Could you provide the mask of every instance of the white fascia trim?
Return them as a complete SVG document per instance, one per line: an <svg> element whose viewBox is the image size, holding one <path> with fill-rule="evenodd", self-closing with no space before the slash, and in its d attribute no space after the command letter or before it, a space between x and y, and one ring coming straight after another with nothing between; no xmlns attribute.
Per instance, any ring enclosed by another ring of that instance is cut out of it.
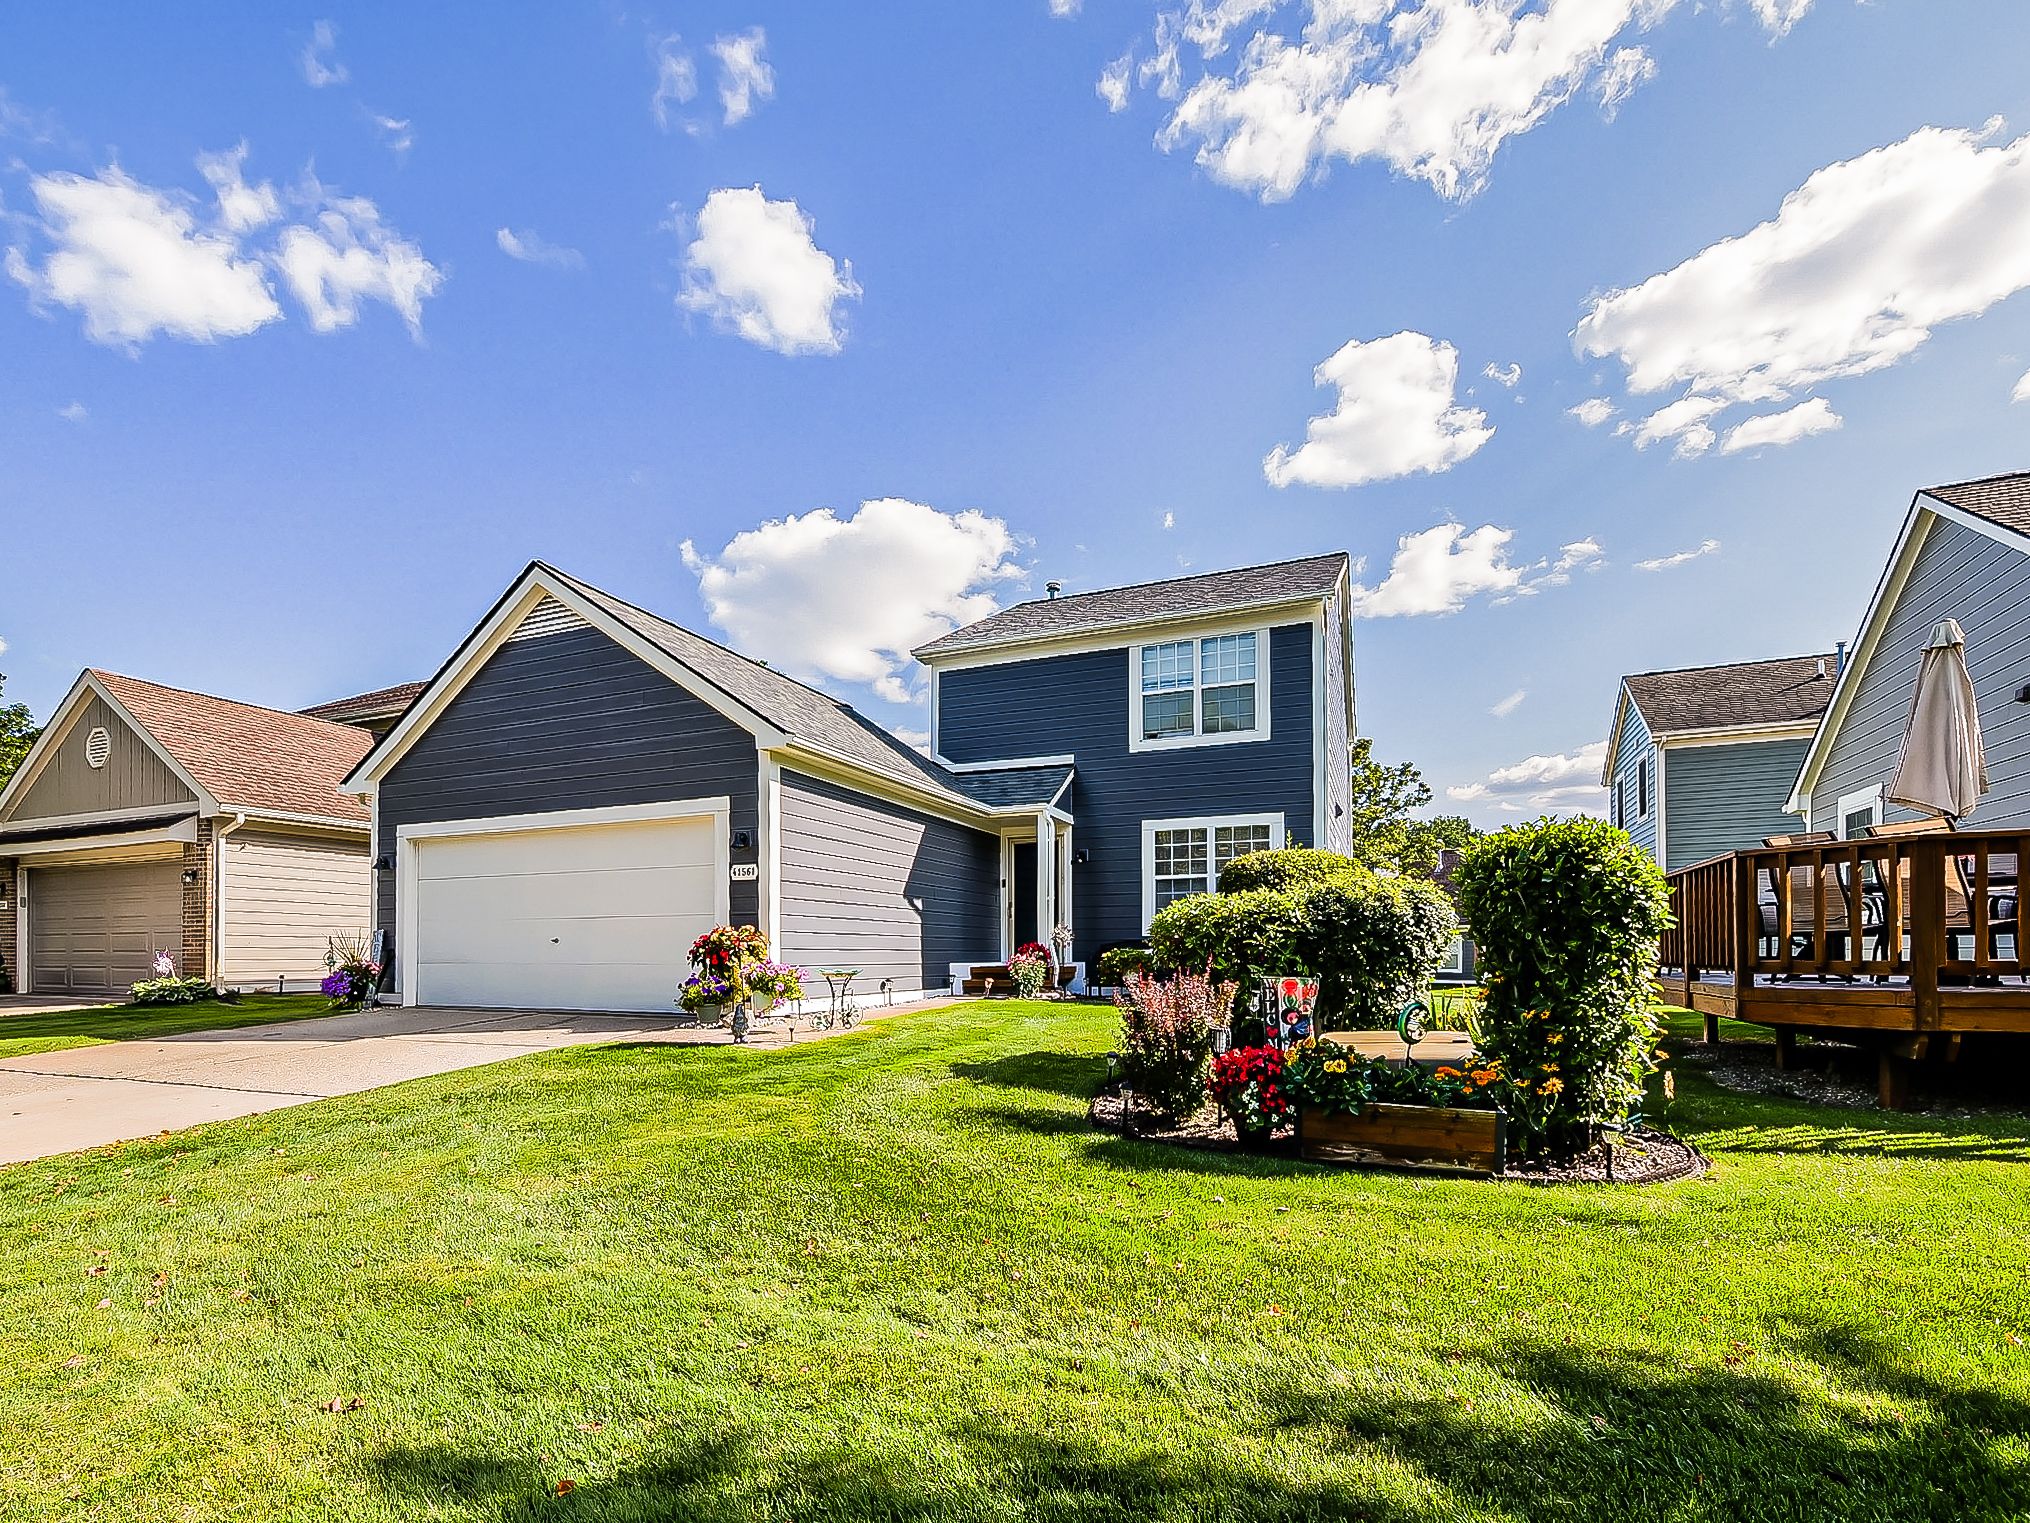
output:
<svg viewBox="0 0 2030 1523"><path fill-rule="evenodd" d="M703 817L713 818L715 839L715 919L722 924L730 918L730 800L726 795L677 802L542 812L454 821L433 821L399 826L396 831L397 923L396 955L401 971L399 979L402 1006L411 1007L421 1003L416 880L416 852L418 845L434 839L459 838Z"/></svg>
<svg viewBox="0 0 2030 1523"><path fill-rule="evenodd" d="M1271 603L1245 605L1117 624L1101 629L972 647L946 655L916 656L919 661L934 670L956 670L1003 665L1058 656L1104 651L1207 634L1311 622L1325 599L1308 596Z"/></svg>
<svg viewBox="0 0 2030 1523"><path fill-rule="evenodd" d="M1684 749L1739 744L1751 744L1810 738L1817 733L1817 723L1790 723L1688 730L1654 735L1653 740L1658 749Z"/></svg>
<svg viewBox="0 0 2030 1523"><path fill-rule="evenodd" d="M20 857L114 851L132 847L169 843L194 843L198 838L198 821L192 818L181 822L153 830L125 832L100 836L59 838L55 840L0 843L0 855Z"/></svg>
<svg viewBox="0 0 2030 1523"><path fill-rule="evenodd" d="M837 754L802 741L792 741L773 749L779 752L779 761L798 771L955 823L992 834L1002 818L1033 815L1033 806L990 806L959 802L928 787L918 789L885 773L876 772Z"/></svg>
<svg viewBox="0 0 2030 1523"><path fill-rule="evenodd" d="M1208 832L1215 827L1266 825L1270 827L1270 850L1283 848L1286 837L1284 813L1277 812L1230 815L1145 819L1141 825L1142 867L1142 931L1145 936L1155 913L1155 838L1157 831L1205 828ZM1208 891L1216 889L1217 873L1211 861L1210 840L1208 835L1208 870L1212 878Z"/></svg>
<svg viewBox="0 0 2030 1523"><path fill-rule="evenodd" d="M1601 782L1602 787L1611 787L1615 774L1621 734L1627 714L1633 706L1632 695L1624 678L1619 687L1614 716L1607 739Z"/></svg>
<svg viewBox="0 0 2030 1523"><path fill-rule="evenodd" d="M497 604L492 613L468 636L454 656L399 722L339 786L347 792L378 783L512 634L527 613L547 596L571 609L593 627L765 745L777 746L788 738L782 731L735 701L715 685L566 584L548 577L540 566L530 566Z"/></svg>
<svg viewBox="0 0 2030 1523"><path fill-rule="evenodd" d="M1313 630L1312 655L1312 701L1313 799L1311 845L1319 849L1326 846L1328 767L1326 749L1325 683L1326 635L1326 606L1321 604Z"/></svg>
<svg viewBox="0 0 2030 1523"><path fill-rule="evenodd" d="M960 763L950 761L933 752L933 759L948 770L959 773L987 772L1075 764L1075 757L1069 753L1052 755Z"/></svg>
<svg viewBox="0 0 2030 1523"><path fill-rule="evenodd" d="M88 697L98 696L191 793L201 814L220 813L220 803L163 747L150 731L89 670L82 672L8 785L0 791L0 820L10 820L12 806L25 794L81 718ZM123 811L108 811L99 818L118 818ZM181 806L172 804L155 807L159 809Z"/></svg>
<svg viewBox="0 0 2030 1523"><path fill-rule="evenodd" d="M1667 769L1665 748L1659 743L1655 748L1655 760L1652 803L1655 819L1656 842L1654 859L1661 870L1668 871L1667 853L1668 849L1665 778Z"/></svg>
<svg viewBox="0 0 2030 1523"><path fill-rule="evenodd" d="M241 817L253 824L276 824L308 827L324 831L370 838L372 827L369 823L311 814L243 808L228 805L223 809L223 813Z"/></svg>
<svg viewBox="0 0 2030 1523"><path fill-rule="evenodd" d="M1130 754L1156 753L1222 745L1266 742L1272 738L1272 661L1269 626L1252 626L1244 628L1207 631L1170 639L1137 642L1126 646L1128 711L1127 740ZM1256 638L1256 726L1253 730L1207 734L1197 733L1152 739L1142 736L1142 693L1139 655L1150 644L1182 643L1188 638L1193 645L1193 726L1202 722L1202 706L1198 698L1203 690L1198 641L1221 634L1253 634Z"/></svg>
<svg viewBox="0 0 2030 1523"><path fill-rule="evenodd" d="M771 751L758 748L759 778L759 825L760 833L759 916L760 926L773 949L780 945L781 815L782 792L781 763Z"/></svg>
<svg viewBox="0 0 2030 1523"><path fill-rule="evenodd" d="M1075 775L1068 773L1064 780L1049 801L1049 806L1069 823L1071 817L1069 812L1059 808L1060 802L1071 786Z"/></svg>
<svg viewBox="0 0 2030 1523"><path fill-rule="evenodd" d="M2007 532L1965 513L1943 511L1947 506L1921 493L1914 498L1889 559L1864 614L1860 628L1785 804L1787 812L1802 813L1808 796L1816 786L1833 743L1853 700L1863 673L1872 658L1903 591L1933 522L1946 517L2020 549L2025 547L2019 536L2001 537Z"/></svg>
<svg viewBox="0 0 2030 1523"><path fill-rule="evenodd" d="M130 819L158 818L166 814L196 812L198 806L193 802L184 802L133 806L117 809L59 816L33 816L24 820L4 822L25 829L61 828L76 825L108 824Z"/></svg>

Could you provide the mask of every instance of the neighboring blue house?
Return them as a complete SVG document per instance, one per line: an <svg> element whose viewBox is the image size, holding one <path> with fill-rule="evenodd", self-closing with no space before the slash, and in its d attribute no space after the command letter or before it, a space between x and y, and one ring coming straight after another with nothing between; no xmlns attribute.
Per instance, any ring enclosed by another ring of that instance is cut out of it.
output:
<svg viewBox="0 0 2030 1523"><path fill-rule="evenodd" d="M689 943L713 923L750 921L767 931L780 958L807 968L858 967L867 992L928 993L1069 923L1075 963L1142 934L1161 903L1210 888L1231 856L1292 842L1347 848L1354 699L1348 557L1337 555L1020 604L929 644L933 757L915 751L838 700L539 562L528 567L345 782L372 801L376 919L403 1002L533 1008L666 1009L684 975Z"/></svg>
<svg viewBox="0 0 2030 1523"><path fill-rule="evenodd" d="M1908 717L1921 653L1940 619L1957 619L1966 640L1966 657L1980 715L1990 791L1967 821L1967 829L2030 825L2030 651L2030 472L1932 487L1916 495L1865 615L1844 671L1790 786L1787 805L1801 812L1811 828L1850 838L1872 824L1916 819L1913 811L1885 804L1882 792L1894 770Z"/></svg>
<svg viewBox="0 0 2030 1523"><path fill-rule="evenodd" d="M1602 780L1609 790L1609 817L1670 871L1803 828L1787 804L1792 782L1834 690L1841 654L1836 653L1637 674L1623 678L1608 740Z"/></svg>

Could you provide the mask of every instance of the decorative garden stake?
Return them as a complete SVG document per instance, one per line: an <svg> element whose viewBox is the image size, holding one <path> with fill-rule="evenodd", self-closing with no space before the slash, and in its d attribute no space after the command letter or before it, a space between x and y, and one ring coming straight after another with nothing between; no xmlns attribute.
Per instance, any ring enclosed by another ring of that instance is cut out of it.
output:
<svg viewBox="0 0 2030 1523"><path fill-rule="evenodd" d="M735 1004L731 1016L731 1032L736 1043L746 1043L751 1027L751 1015L749 1002L743 998Z"/></svg>
<svg viewBox="0 0 2030 1523"><path fill-rule="evenodd" d="M1311 1018L1319 991L1318 980L1297 976L1283 975L1262 978L1258 1007L1268 1040L1274 1045L1287 1047L1312 1034Z"/></svg>
<svg viewBox="0 0 2030 1523"><path fill-rule="evenodd" d="M1430 1014L1428 1007L1422 1001L1414 1001L1402 1008L1397 1021L1397 1031L1404 1044L1404 1062L1406 1066L1412 1061L1412 1048L1427 1035L1426 1020Z"/></svg>

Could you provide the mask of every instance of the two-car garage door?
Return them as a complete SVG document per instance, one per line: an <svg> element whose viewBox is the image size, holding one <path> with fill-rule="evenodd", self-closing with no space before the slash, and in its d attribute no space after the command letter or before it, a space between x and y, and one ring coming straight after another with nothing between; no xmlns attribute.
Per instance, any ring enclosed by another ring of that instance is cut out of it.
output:
<svg viewBox="0 0 2030 1523"><path fill-rule="evenodd" d="M180 955L182 902L179 861L165 861L40 868L29 871L28 990L49 994L123 995L132 984L149 976L153 954L160 949Z"/></svg>
<svg viewBox="0 0 2030 1523"><path fill-rule="evenodd" d="M413 1003L535 1009L668 1011L687 972L691 941L727 915L721 820L703 816L415 838L410 847L407 983Z"/></svg>

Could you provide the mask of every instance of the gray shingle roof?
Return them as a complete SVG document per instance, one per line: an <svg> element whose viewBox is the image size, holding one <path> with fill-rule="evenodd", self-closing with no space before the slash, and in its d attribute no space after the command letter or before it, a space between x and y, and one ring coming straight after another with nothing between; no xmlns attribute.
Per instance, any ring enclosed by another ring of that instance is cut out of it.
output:
<svg viewBox="0 0 2030 1523"><path fill-rule="evenodd" d="M713 685L743 708L787 734L902 782L943 792L959 803L986 803L966 791L962 779L841 702L763 664L616 597L542 562L542 569Z"/></svg>
<svg viewBox="0 0 2030 1523"><path fill-rule="evenodd" d="M1668 734L1700 729L1816 722L1824 712L1834 687L1835 656L1828 653L1707 667L1635 674L1625 679L1630 695L1653 733Z"/></svg>
<svg viewBox="0 0 2030 1523"><path fill-rule="evenodd" d="M914 653L920 660L971 649L1104 630L1118 625L1246 609L1327 596L1348 568L1350 559L1343 551L1325 555L1019 603L918 647Z"/></svg>
<svg viewBox="0 0 2030 1523"><path fill-rule="evenodd" d="M2013 473L1927 488L1926 494L2020 534L2030 535L2030 473Z"/></svg>
<svg viewBox="0 0 2030 1523"><path fill-rule="evenodd" d="M979 802L992 806L1043 806L1055 802L1074 772L1069 764L951 773L952 784Z"/></svg>

